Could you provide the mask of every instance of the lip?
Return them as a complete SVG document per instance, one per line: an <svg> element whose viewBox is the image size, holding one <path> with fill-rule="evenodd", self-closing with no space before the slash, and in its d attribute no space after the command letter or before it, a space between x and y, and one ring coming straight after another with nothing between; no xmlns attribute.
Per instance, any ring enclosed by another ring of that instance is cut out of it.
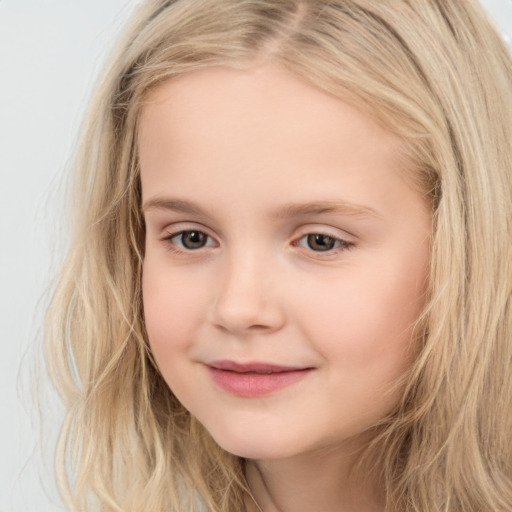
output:
<svg viewBox="0 0 512 512"><path fill-rule="evenodd" d="M278 391L284 388L299 382L307 376L313 369L312 367L286 366L263 362L238 363L233 361L224 360L211 362L206 364L208 370L215 384L227 392L234 395L242 397L261 397Z"/></svg>

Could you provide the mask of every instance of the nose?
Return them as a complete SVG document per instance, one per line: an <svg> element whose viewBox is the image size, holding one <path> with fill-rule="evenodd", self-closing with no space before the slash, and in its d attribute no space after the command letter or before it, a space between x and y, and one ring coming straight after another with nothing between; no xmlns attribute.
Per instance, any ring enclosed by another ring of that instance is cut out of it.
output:
<svg viewBox="0 0 512 512"><path fill-rule="evenodd" d="M279 279L277 275L279 271L266 259L259 257L255 254L249 256L246 252L238 257L227 258L219 270L218 283L212 310L212 322L218 329L240 336L258 333L271 333L280 330L285 322L283 297L278 297Z"/></svg>

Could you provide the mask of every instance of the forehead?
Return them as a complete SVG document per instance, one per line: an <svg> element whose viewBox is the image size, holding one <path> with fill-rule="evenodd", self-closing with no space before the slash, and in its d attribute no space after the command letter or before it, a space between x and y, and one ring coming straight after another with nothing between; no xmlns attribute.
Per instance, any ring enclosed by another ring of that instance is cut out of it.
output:
<svg viewBox="0 0 512 512"><path fill-rule="evenodd" d="M139 128L139 143L142 162L163 148L173 151L175 158L193 143L211 151L212 156L225 146L230 146L233 158L252 151L272 153L278 148L287 153L292 166L294 158L301 161L314 154L329 158L333 145L339 145L341 141L350 139L345 156L370 156L377 153L396 159L398 168L401 154L401 140L345 102L323 91L277 65L267 65L245 70L217 67L190 72L168 80L151 91L147 96L143 105Z"/></svg>

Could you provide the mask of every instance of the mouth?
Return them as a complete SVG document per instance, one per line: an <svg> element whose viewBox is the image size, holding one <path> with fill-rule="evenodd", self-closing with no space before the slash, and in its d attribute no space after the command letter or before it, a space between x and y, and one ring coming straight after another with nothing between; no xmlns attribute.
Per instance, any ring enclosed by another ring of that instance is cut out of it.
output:
<svg viewBox="0 0 512 512"><path fill-rule="evenodd" d="M289 366L285 366L261 362L238 363L233 361L216 361L206 364L208 370L215 384L222 389L232 395L249 398L252 397L259 397L274 393L284 388L299 382L312 372L313 367Z"/></svg>

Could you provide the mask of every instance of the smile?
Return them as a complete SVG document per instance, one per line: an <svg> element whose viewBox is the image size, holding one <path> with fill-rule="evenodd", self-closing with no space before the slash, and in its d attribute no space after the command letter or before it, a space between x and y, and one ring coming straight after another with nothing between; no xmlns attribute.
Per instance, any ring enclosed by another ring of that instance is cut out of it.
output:
<svg viewBox="0 0 512 512"><path fill-rule="evenodd" d="M259 397L270 394L298 382L307 376L314 369L310 367L290 367L258 362L242 364L231 361L215 361L206 365L214 383L225 391L231 394L242 397Z"/></svg>

